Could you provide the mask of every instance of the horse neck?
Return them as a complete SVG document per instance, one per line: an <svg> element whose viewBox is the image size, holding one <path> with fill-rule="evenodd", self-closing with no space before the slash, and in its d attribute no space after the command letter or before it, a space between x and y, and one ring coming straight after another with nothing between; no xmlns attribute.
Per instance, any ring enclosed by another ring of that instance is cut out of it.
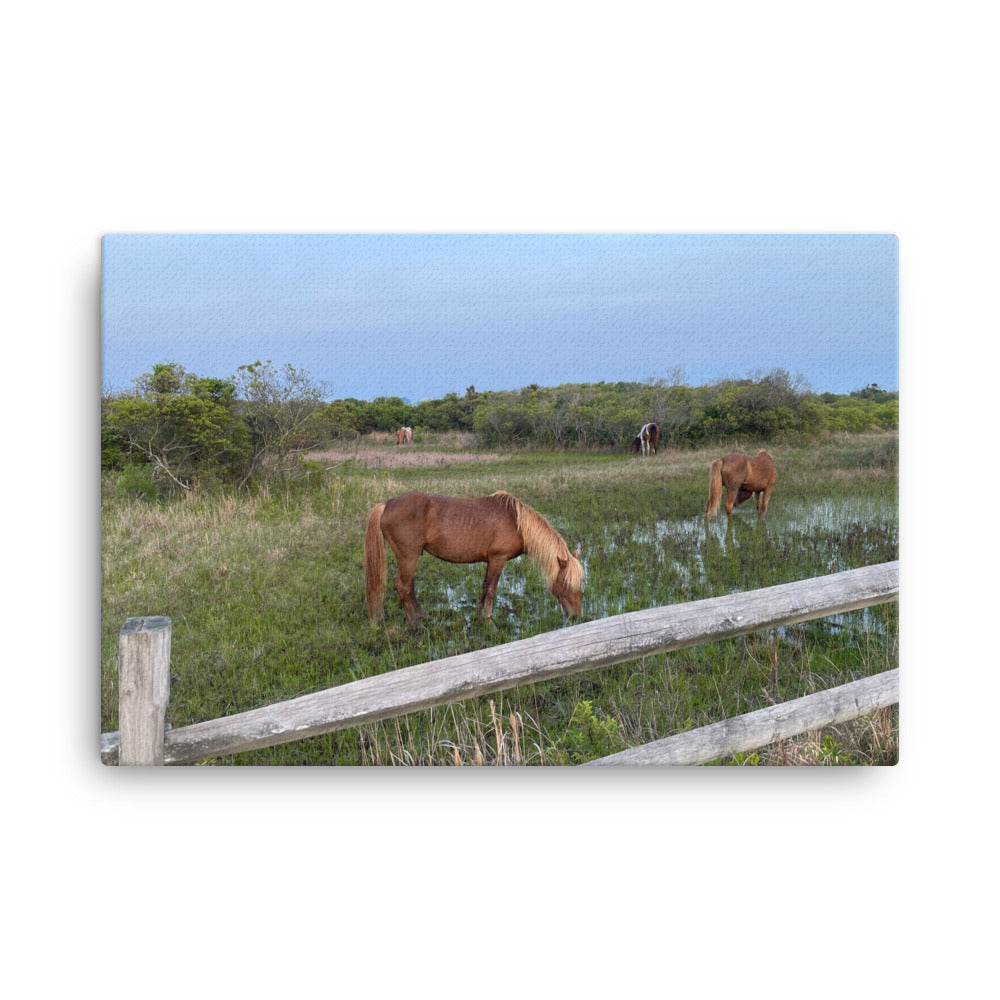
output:
<svg viewBox="0 0 1000 1000"><path fill-rule="evenodd" d="M524 503L515 499L518 531L521 535L525 551L542 569L549 589L555 591L563 564L566 564L565 583L572 591L579 590L582 582L582 568L577 560L570 552L563 538L542 515Z"/></svg>

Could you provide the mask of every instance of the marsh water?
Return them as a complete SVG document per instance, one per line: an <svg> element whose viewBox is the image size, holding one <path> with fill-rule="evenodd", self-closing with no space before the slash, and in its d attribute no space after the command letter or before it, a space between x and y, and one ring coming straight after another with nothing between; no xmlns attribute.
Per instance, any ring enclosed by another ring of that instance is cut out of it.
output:
<svg viewBox="0 0 1000 1000"><path fill-rule="evenodd" d="M691 600L822 575L898 558L898 523L896 505L890 501L854 498L814 503L794 502L770 509L766 521L760 519L750 503L728 520L724 514L713 518L660 519L647 526L608 526L597 552L589 559L590 578L600 579L605 573L596 556L625 574L630 586L605 589L601 596L590 595L601 604L600 617L642 607ZM631 558L631 569L621 564Z"/></svg>
<svg viewBox="0 0 1000 1000"><path fill-rule="evenodd" d="M583 602L585 620L789 582L898 559L898 512L895 496L831 498L810 502L790 499L771 505L766 521L760 519L751 501L739 508L729 520L723 512L708 520L701 516L678 518L662 517L638 524L626 519L592 527L579 547L586 574ZM494 614L499 619L529 619L556 613L555 603L537 568L526 556L509 563L500 578ZM439 598L471 624L475 620L484 566L449 567L425 558L437 580L427 579L428 590L444 587ZM849 619L854 625L875 623L879 615L853 611ZM834 630L843 622L843 615L826 620ZM512 639L523 630L512 620Z"/></svg>

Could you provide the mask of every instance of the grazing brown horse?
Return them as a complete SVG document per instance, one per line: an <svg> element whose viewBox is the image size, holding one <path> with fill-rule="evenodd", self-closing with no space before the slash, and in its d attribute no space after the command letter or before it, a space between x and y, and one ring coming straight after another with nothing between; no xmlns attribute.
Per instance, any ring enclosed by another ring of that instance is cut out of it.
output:
<svg viewBox="0 0 1000 1000"><path fill-rule="evenodd" d="M631 447L631 453L655 454L657 449L660 438L660 430L657 424L652 422L644 425L637 436L633 440Z"/></svg>
<svg viewBox="0 0 1000 1000"><path fill-rule="evenodd" d="M413 439L413 432L411 427L402 427L397 430L397 444L401 445L405 443L412 443Z"/></svg>
<svg viewBox="0 0 1000 1000"><path fill-rule="evenodd" d="M387 570L384 542L388 542L395 555L398 569L396 587L408 620L414 622L424 613L414 593L414 572L419 557L424 550L445 561L456 563L487 563L480 604L484 618L489 619L499 577L506 562L526 552L540 565L549 587L567 615L581 615L581 588L584 572L577 553L572 555L563 539L540 513L508 493L498 492L483 498L458 498L415 492L409 492L374 506L369 515L364 545L366 603L370 618L379 618L383 612Z"/></svg>
<svg viewBox="0 0 1000 1000"><path fill-rule="evenodd" d="M764 450L760 450L754 458L742 453L732 453L714 461L710 468L710 491L705 513L706 518L714 515L720 503L722 487L726 487L726 498L725 507L727 516L732 517L733 508L756 494L756 506L761 518L765 517L772 491L777 479L777 472L771 456Z"/></svg>

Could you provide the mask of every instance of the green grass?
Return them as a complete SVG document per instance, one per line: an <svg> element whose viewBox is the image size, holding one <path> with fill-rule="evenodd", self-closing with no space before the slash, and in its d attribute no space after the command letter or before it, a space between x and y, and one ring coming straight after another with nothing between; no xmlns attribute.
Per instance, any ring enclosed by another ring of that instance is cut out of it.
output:
<svg viewBox="0 0 1000 1000"><path fill-rule="evenodd" d="M896 436L875 434L838 437L818 446L774 446L780 476L765 523L747 502L728 525L724 513L704 521L708 463L724 450L756 450L756 442L734 442L726 449L661 454L648 459L609 454L515 453L479 463L370 471L350 461L327 471L318 468L295 485L238 497L218 496L162 504L129 497L116 476L105 478L103 504L102 731L117 730L117 636L128 616L165 615L173 620L171 697L167 720L176 727L260 706L401 667L557 629L563 618L534 564L526 558L509 563L501 579L492 623L480 620L476 608L484 567L449 565L425 555L418 565L416 588L428 617L417 626L407 626L390 581L384 623L369 623L363 605L362 541L367 512L374 503L409 489L471 495L506 489L538 508L580 555L588 571L583 594L584 619L757 588L898 558ZM892 668L898 657L898 612L896 603L564 678L363 727L219 760L219 764L575 763ZM767 750L726 763L893 763L896 758L896 714Z"/></svg>

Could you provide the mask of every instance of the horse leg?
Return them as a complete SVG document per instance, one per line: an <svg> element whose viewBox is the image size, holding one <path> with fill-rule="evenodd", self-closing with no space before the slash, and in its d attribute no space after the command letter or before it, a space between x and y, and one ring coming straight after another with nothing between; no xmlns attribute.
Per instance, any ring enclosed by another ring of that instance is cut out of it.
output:
<svg viewBox="0 0 1000 1000"><path fill-rule="evenodd" d="M773 490L773 486L767 486L762 492L758 494L758 511L762 518L766 517L767 510L771 494Z"/></svg>
<svg viewBox="0 0 1000 1000"><path fill-rule="evenodd" d="M500 575L507 561L505 557L495 557L488 560L481 596L481 606L483 619L492 619L492 607Z"/></svg>
<svg viewBox="0 0 1000 1000"><path fill-rule="evenodd" d="M726 493L725 508L727 517L732 518L734 506L741 502L740 495L740 491L737 484L731 484L728 482L724 482Z"/></svg>
<svg viewBox="0 0 1000 1000"><path fill-rule="evenodd" d="M396 583L396 589L409 622L414 623L425 614L417 599L415 593L414 578L417 559L400 558L397 552L397 559L398 569Z"/></svg>

